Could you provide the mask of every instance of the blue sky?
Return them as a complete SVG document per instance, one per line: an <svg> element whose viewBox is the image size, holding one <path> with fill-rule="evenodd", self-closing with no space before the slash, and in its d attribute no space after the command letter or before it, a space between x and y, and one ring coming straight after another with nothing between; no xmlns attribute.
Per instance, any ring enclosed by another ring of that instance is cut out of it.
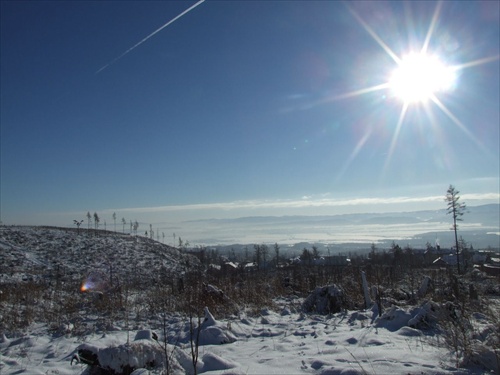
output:
<svg viewBox="0 0 500 375"><path fill-rule="evenodd" d="M156 30L197 3L193 1L89 2L1 1L1 182L1 221L6 224L35 224L72 225L73 219L84 219L87 211L98 212L110 224L111 214L156 225L169 221L253 215L328 214L446 207L443 198L450 183L456 185L469 205L499 202L499 2L390 2L204 1L152 36ZM420 51L426 42L428 52L455 69L452 87L423 102L407 103L386 85L399 62L406 54Z"/></svg>

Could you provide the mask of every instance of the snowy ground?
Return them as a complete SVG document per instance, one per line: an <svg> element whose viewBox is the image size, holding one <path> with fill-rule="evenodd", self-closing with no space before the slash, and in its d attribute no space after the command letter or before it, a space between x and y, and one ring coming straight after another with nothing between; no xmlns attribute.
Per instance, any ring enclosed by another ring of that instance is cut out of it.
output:
<svg viewBox="0 0 500 375"><path fill-rule="evenodd" d="M193 262L192 258L172 248L141 239L115 235L93 238L58 230L3 227L0 233L0 374L94 374L87 365L76 361L75 354L82 354L81 349L93 351L100 364L121 373L120 366L127 364L136 369L146 365L147 371L136 370L134 374L164 374L164 344L166 338L171 374L192 374L189 317L179 314L162 315L148 312L148 307L140 305L141 297L147 290L142 288L165 270L168 277L173 277ZM272 308L246 309L240 306L234 314L222 319L207 312L200 328L198 373L213 374L481 374L499 373L500 307L497 280L487 279L493 287L488 299L473 304L467 320L455 315L456 309L447 312L455 317L446 322L438 322L438 309L446 308L446 301L436 305L425 298L413 303L402 302L395 304L389 301L381 317L375 309L349 310L327 315L306 314L302 308L303 299L293 295L275 300ZM81 280L91 271L106 271L106 260L115 257L115 276L122 279L136 273L138 288L129 299L135 299L136 304L113 310L113 315L92 305L100 300L78 291ZM26 285L31 280L49 286L49 290L33 291L38 297L20 295L16 303L8 302L9 288ZM158 340L151 339L145 330L152 330L158 335ZM63 315L57 308L58 304L69 310ZM462 343L455 348L450 343L455 338ZM486 282L482 275L477 282ZM200 313L204 306L195 306Z"/></svg>
<svg viewBox="0 0 500 375"><path fill-rule="evenodd" d="M324 375L343 374L474 374L489 373L479 367L457 370L454 355L444 344L443 337L434 331L423 331L406 326L412 314L398 308L377 319L373 319L373 311L350 311L326 316L301 314L286 306L280 313L265 309L261 311L260 316L218 321L209 316L208 322L203 323L200 338L198 373L217 374L320 374ZM0 345L1 355L0 374L87 374L87 365L70 363L78 346L82 344L99 348L118 346L127 342L127 335L132 344L137 330L116 330L105 332L96 332L77 337L70 335L48 334L45 326L34 326L22 337L2 337ZM187 318L169 317L169 342L177 342L176 346L170 344L167 349L173 353L171 361L173 373L192 373ZM158 342L151 339L151 346L161 353L163 337L159 320L157 324ZM117 362L120 356L107 353L109 363ZM130 363L137 363L137 353L128 355ZM151 369L150 374L161 374L161 369ZM147 328L142 323L133 328Z"/></svg>

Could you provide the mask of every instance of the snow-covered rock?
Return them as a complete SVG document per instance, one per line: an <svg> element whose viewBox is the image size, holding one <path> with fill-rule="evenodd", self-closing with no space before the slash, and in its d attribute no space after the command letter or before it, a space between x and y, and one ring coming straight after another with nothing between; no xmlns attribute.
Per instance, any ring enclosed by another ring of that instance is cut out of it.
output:
<svg viewBox="0 0 500 375"><path fill-rule="evenodd" d="M87 344L82 344L76 348L75 353L72 358L71 362L83 363L88 365L92 368L99 368L107 371L111 374L132 374L138 369L147 369L160 368L164 365L165 359L163 349L153 337L154 332L147 330L137 332L136 338L132 343L105 347L99 347Z"/></svg>
<svg viewBox="0 0 500 375"><path fill-rule="evenodd" d="M376 327L383 327L393 332L400 330L403 327L410 327L416 329L427 329L433 327L437 321L438 317L437 317L440 306L430 300L417 307L411 308L407 310L396 306L393 306L388 310L379 318L377 320L375 324Z"/></svg>
<svg viewBox="0 0 500 375"><path fill-rule="evenodd" d="M206 306L204 309L205 317L199 328L199 345L216 345L230 343L235 342L237 339L228 328L226 324L217 322Z"/></svg>
<svg viewBox="0 0 500 375"><path fill-rule="evenodd" d="M203 355L202 360L203 363L202 372L214 371L227 370L233 368L237 366L237 364L230 360L222 358L222 357L213 353L208 352Z"/></svg>
<svg viewBox="0 0 500 375"><path fill-rule="evenodd" d="M329 286L319 287L314 290L306 299L301 306L305 312L323 314L327 314L340 312L346 307L344 290L335 284Z"/></svg>

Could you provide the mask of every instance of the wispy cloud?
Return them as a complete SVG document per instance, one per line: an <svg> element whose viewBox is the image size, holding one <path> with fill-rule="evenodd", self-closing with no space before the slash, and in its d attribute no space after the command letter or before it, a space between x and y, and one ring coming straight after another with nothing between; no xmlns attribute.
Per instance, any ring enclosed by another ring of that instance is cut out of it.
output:
<svg viewBox="0 0 500 375"><path fill-rule="evenodd" d="M500 194L496 193L484 193L482 194L465 194L461 195L461 198L466 201L471 200L497 200L497 203L500 203Z"/></svg>
<svg viewBox="0 0 500 375"><path fill-rule="evenodd" d="M201 0L196 3L175 17L153 32L134 45L117 57L99 69L95 74L99 73L105 69L119 60L127 54L136 48L162 30L183 16L192 10L205 1L206 0Z"/></svg>
<svg viewBox="0 0 500 375"><path fill-rule="evenodd" d="M314 199L310 197L305 197L295 200L247 200L228 202L207 203L148 207L124 208L112 210L105 210L110 212L145 213L175 212L184 211L203 211L205 210L218 211L243 210L248 209L270 209L274 210L285 209L315 208L324 207L371 206L397 205L437 202L442 203L445 209L444 196L440 195L435 196L415 197L391 197L373 198L335 199L323 198L325 199ZM484 193L482 194L463 194L462 198L466 203L472 201L500 201L500 194L494 193Z"/></svg>

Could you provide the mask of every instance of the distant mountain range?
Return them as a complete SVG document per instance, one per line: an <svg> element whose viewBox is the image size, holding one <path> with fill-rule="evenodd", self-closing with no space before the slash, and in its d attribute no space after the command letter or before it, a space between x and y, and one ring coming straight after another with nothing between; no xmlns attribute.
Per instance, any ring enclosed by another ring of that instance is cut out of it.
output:
<svg viewBox="0 0 500 375"><path fill-rule="evenodd" d="M201 243L212 246L217 245L236 246L233 244L276 243L292 246L297 243L326 245L333 244L337 247L341 244L343 248L368 248L373 241L382 247L389 247L392 241L417 247L424 247L427 242L433 244L437 242L444 246L452 246L453 242L452 219L445 209L408 212L374 213L310 216L258 216L229 219L208 219L185 222L186 227L185 231L189 236L191 243ZM468 207L459 226L459 234L476 248L500 248L500 204L488 204L484 205Z"/></svg>
<svg viewBox="0 0 500 375"><path fill-rule="evenodd" d="M364 213L333 215L309 216L304 215L286 216L253 216L230 219L212 219L194 220L190 222L209 222L232 223L258 223L263 224L310 223L335 224L339 225L346 224L402 224L406 223L410 224L420 222L450 222L450 216L445 208L438 210L428 210L408 212L368 213ZM471 222L478 223L484 226L500 227L500 204L488 204L486 205L467 207L467 210L463 217L464 222Z"/></svg>

